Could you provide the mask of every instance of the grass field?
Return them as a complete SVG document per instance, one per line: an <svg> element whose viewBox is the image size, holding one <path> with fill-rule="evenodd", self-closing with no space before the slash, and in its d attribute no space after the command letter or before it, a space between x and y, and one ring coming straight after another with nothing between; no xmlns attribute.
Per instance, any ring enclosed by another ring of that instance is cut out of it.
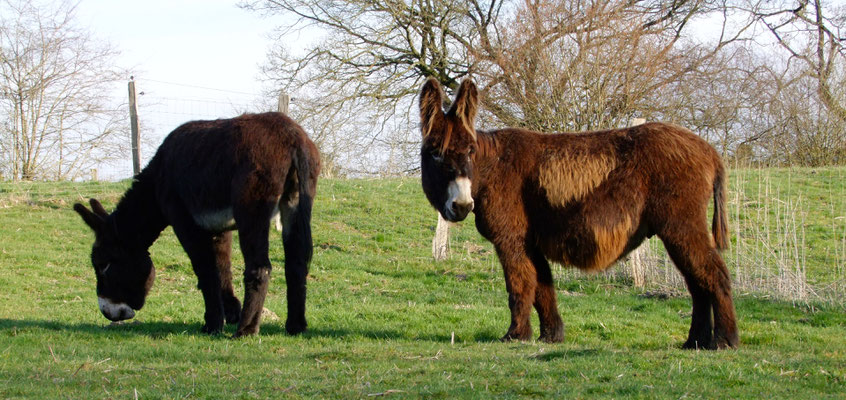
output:
<svg viewBox="0 0 846 400"><path fill-rule="evenodd" d="M509 317L502 273L491 246L476 233L471 218L452 229L451 258L438 264L431 260L431 241L437 218L424 199L417 179L359 180L322 180L314 210L315 255L309 280L308 332L295 338L284 334L284 273L275 269L260 336L238 340L201 335L202 302L189 262L169 229L151 250L158 278L145 306L133 322L111 327L97 309L93 273L88 257L93 235L70 208L73 202L98 196L110 210L128 183L0 183L0 398L369 398L373 397L478 398L554 397L559 398L843 398L846 393L846 310L842 300L843 269L835 263L843 259L844 169L738 171L734 176L733 248L737 256L726 255L734 273L778 278L780 271L803 269L810 293L825 292L832 295L790 301L769 293L767 284L735 291L741 348L717 352L679 350L691 321L688 295L655 296L649 289L632 289L623 275L582 275L556 266L559 305L567 330L564 344L499 343ZM279 267L283 259L281 243L274 231L270 259ZM239 294L243 262L237 250L233 258ZM795 253L780 254L775 243L794 245ZM785 261L793 258L803 261L800 267ZM795 218L793 228L779 229Z"/></svg>

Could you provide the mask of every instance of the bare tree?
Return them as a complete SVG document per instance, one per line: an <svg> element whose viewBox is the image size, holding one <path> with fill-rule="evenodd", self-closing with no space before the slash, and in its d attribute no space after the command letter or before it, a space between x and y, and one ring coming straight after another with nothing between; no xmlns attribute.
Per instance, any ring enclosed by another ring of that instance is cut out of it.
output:
<svg viewBox="0 0 846 400"><path fill-rule="evenodd" d="M770 165L820 165L846 162L846 122L842 118L842 106L846 104L842 39L832 32L842 32L843 15L837 16L837 7L828 9L821 3L809 3L763 2L741 6L728 4L726 10L733 6L735 19L746 18L744 23L753 28L747 36L750 40L733 44L665 92L673 95L652 101L667 104L661 114L664 119L676 121L692 128L717 146L725 158L741 165L755 164ZM804 8L811 8L815 16L811 18ZM830 13L836 17L816 17Z"/></svg>
<svg viewBox="0 0 846 400"><path fill-rule="evenodd" d="M767 129L768 140L765 159L767 163L782 165L812 165L841 164L846 162L846 46L846 8L841 4L820 0L780 0L776 1L748 1L742 8L761 24L775 44L775 56L770 56L765 69L772 71L770 83L775 90L769 90L767 105L759 111L777 122Z"/></svg>
<svg viewBox="0 0 846 400"><path fill-rule="evenodd" d="M284 16L290 23L281 27L279 45L270 56L264 72L275 88L283 87L298 97L293 113L316 133L323 153L353 173L363 173L376 164L382 174L415 171L418 141L413 103L423 77L436 77L448 91L466 76L474 76L482 91L484 125L519 126L545 131L566 131L625 126L635 117L676 121L695 129L719 148L724 157L778 164L793 163L841 162L843 119L846 96L843 42L844 8L829 7L821 0L781 0L777 1L735 0L543 0L353 0L251 0L242 6L267 14ZM301 31L322 32L323 36L303 52L292 51L283 39ZM761 31L769 33L787 56L779 57L761 38ZM794 111L819 107L824 114L815 119ZM703 25L708 27L709 36L702 38ZM814 88L809 98L808 85Z"/></svg>
<svg viewBox="0 0 846 400"><path fill-rule="evenodd" d="M374 165L381 165L381 173L407 173L416 170L418 138L413 105L417 91L424 78L435 77L449 90L457 88L459 80L473 71L474 58L469 55L481 32L496 24L503 6L501 0L360 0L346 1L324 0L250 0L241 6L268 15L279 15L291 22L280 27L278 45L270 54L264 73L272 87L292 92L297 99L291 113L318 137L317 142L324 154L343 162L354 173L364 173ZM301 54L292 52L285 39L302 31L317 32L320 38ZM335 120L328 125L318 120Z"/></svg>
<svg viewBox="0 0 846 400"><path fill-rule="evenodd" d="M839 119L846 121L846 78L843 74L846 60L846 7L818 0L780 0L755 3L750 6L750 11L766 27L781 49L787 53L791 59L797 60L805 64L808 75L816 80L816 88L820 101Z"/></svg>
<svg viewBox="0 0 846 400"><path fill-rule="evenodd" d="M520 126L543 131L571 131L626 126L632 118L639 116L653 118L663 114L669 105L665 102L656 102L656 95L675 85L682 85L721 55L728 46L744 39L743 33L751 27L748 21L730 28L723 22L721 34L710 41L698 39L695 32L689 33L692 20L708 16L719 17L725 10L700 0L665 2L634 2L622 0L599 0L593 1L555 0L551 1L525 1L517 8L507 24L494 35L487 35L484 50L475 53L480 59L478 71L487 78L484 83L485 105L503 125Z"/></svg>
<svg viewBox="0 0 846 400"><path fill-rule="evenodd" d="M715 42L704 46L687 33L692 19L728 11L706 0L641 1L613 0L578 1L574 0L523 1L483 0L359 0L342 2L333 0L252 0L242 6L265 14L286 16L291 22L279 28L279 46L271 53L264 73L275 87L284 87L302 102L293 112L298 119L309 121L314 116L346 121L326 134L338 138L346 157L339 154L334 158L388 164L395 153L399 157L398 167L388 169L398 172L415 171L417 142L413 102L422 78L435 77L450 91L465 76L472 75L481 86L488 124L520 126L546 131L576 130L626 125L637 114L659 115L651 94L684 79L731 42L739 40L749 24L741 24L730 32L726 28ZM292 52L284 38L313 28L326 34L303 53ZM324 154L332 149L323 145Z"/></svg>
<svg viewBox="0 0 846 400"><path fill-rule="evenodd" d="M110 46L97 41L86 31L75 24L75 6L67 2L53 3L40 3L27 0L1 0L0 5L0 119L0 157L3 171L14 180L53 179L75 179L101 161L118 155L119 149L113 140L123 124L114 108L108 107L108 85L120 77L112 68L117 52Z"/></svg>

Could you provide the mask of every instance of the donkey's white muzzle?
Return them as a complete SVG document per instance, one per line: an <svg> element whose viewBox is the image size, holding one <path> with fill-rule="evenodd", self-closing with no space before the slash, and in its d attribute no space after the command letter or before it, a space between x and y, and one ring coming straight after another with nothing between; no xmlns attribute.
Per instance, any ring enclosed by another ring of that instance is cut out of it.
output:
<svg viewBox="0 0 846 400"><path fill-rule="evenodd" d="M449 183L448 188L448 197L444 209L444 218L450 221L460 221L466 218L467 214L474 209L474 202L471 193L471 181L466 177L459 177Z"/></svg>
<svg viewBox="0 0 846 400"><path fill-rule="evenodd" d="M98 302L101 313L110 320L115 322L133 318L135 315L135 311L125 303L113 303L110 299L102 297L98 297Z"/></svg>

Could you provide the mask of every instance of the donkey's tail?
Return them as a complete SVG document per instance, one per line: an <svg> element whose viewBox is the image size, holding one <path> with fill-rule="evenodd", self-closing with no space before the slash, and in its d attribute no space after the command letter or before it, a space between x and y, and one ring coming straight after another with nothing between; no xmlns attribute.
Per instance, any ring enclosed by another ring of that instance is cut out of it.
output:
<svg viewBox="0 0 846 400"><path fill-rule="evenodd" d="M714 208L712 224L712 233L714 237L715 243L718 250L723 250L728 248L728 229L726 203L725 192L726 194L726 174L725 169L720 162L717 170L713 185Z"/></svg>
<svg viewBox="0 0 846 400"><path fill-rule="evenodd" d="M319 173L319 160L312 160L313 157L308 150L307 145L299 147L295 152L294 168L296 169L297 189L297 198L296 205L290 209L283 228L283 240L285 244L286 259L290 259L308 264L312 258L313 248L311 226L311 217L315 191L316 177Z"/></svg>
<svg viewBox="0 0 846 400"><path fill-rule="evenodd" d="M312 208L316 186L316 178L319 173L320 164L318 159L308 150L314 147L306 138L306 143L301 144L295 151L293 167L297 170L294 176L288 176L292 179L296 177L296 202L292 199L285 205L287 214L283 223L283 244L285 252L285 273L287 286L288 316L286 322L286 331L290 334L297 334L303 332L307 327L305 315L306 291L306 281L313 250L311 223Z"/></svg>

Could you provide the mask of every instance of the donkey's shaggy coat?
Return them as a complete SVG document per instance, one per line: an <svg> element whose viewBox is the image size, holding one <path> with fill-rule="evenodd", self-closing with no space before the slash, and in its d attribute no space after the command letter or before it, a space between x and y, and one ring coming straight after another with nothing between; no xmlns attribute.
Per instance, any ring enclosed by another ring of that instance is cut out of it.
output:
<svg viewBox="0 0 846 400"><path fill-rule="evenodd" d="M142 306L156 274L147 250L169 224L191 260L205 304L205 332L219 333L225 322L239 322L235 337L257 333L272 266L268 256L268 237L271 217L282 213L288 307L286 330L293 335L306 329L305 306L308 265L312 254L311 211L320 164L317 150L300 126L281 113L245 114L237 118L186 123L169 134L147 166L138 174L112 214L107 213L97 200L90 199L91 211L80 203L73 206L96 234L91 256L95 271L101 312L108 318L115 321L131 318ZM243 310L233 291L230 261L232 229L238 229L240 246L245 260L245 293Z"/></svg>
<svg viewBox="0 0 846 400"><path fill-rule="evenodd" d="M708 143L684 128L666 124L652 123L629 128L594 132L547 135L521 129L477 131L473 128L477 111L477 91L470 79L463 82L449 111L442 111L442 91L436 80L428 80L420 93L421 128L423 135L421 162L423 190L432 205L448 220L461 221L473 210L478 231L494 244L504 272L512 323L503 339L530 339L530 313L533 305L540 317L540 341L562 342L564 333L548 260L588 270L603 270L637 247L647 237L658 235L686 282L692 297L692 322L685 348L713 348L736 347L738 340L729 274L718 250L727 247L727 227L725 205L725 170L717 153ZM714 210L711 234L707 225L707 205L713 198ZM470 193L461 193L464 186Z"/></svg>

